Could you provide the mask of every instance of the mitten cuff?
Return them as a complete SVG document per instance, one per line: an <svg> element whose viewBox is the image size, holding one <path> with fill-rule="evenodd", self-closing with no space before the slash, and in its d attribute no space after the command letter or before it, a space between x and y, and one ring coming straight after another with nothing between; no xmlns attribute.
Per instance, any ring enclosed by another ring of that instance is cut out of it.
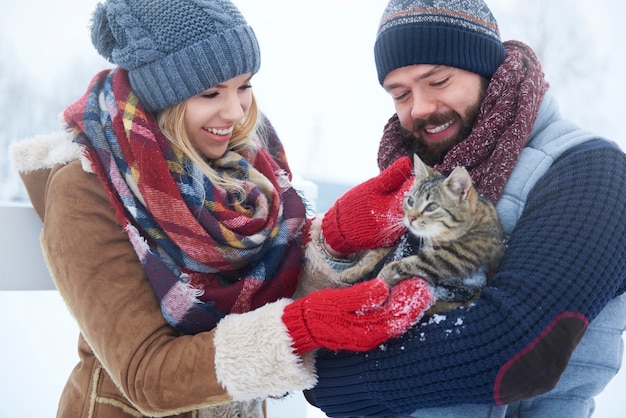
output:
<svg viewBox="0 0 626 418"><path fill-rule="evenodd" d="M337 202L334 206L329 209L329 211L324 214L322 222L322 234L323 238L333 250L346 255L353 253L357 251L354 247L353 243L351 243L345 238L340 229L341 220L339 218L339 213L335 207L341 203ZM352 220L353 224L358 222L358 220ZM355 227L353 230L353 234L356 229Z"/></svg>
<svg viewBox="0 0 626 418"><path fill-rule="evenodd" d="M312 388L317 382L313 353L308 353L302 356L296 354L292 345L292 340L281 318L285 308L292 300L283 299L246 313L228 315L219 322L216 328L214 337L216 374L219 382L234 400L245 400L257 398L280 397L289 392Z"/></svg>
<svg viewBox="0 0 626 418"><path fill-rule="evenodd" d="M297 301L286 306L283 312L282 319L293 342L292 344L297 354L301 354L320 348L320 345L314 341L305 323L305 320L302 314L302 305L305 301Z"/></svg>
<svg viewBox="0 0 626 418"><path fill-rule="evenodd" d="M339 248L340 244L346 240L342 235L339 229L339 223L337 219L338 213L335 207L337 204L336 202L334 207L333 205L327 212L323 214L322 223L322 233L324 238L334 250L341 252Z"/></svg>

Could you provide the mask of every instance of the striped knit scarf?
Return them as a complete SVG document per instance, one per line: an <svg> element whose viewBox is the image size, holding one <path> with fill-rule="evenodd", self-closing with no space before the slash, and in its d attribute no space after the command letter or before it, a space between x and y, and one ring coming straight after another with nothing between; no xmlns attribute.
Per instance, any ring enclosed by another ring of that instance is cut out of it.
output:
<svg viewBox="0 0 626 418"><path fill-rule="evenodd" d="M539 108L548 86L537 57L531 48L520 42L510 41L504 43L506 51L506 57L504 62L493 75L473 129L468 137L449 151L442 162L434 167L438 171L447 175L457 166L463 166L467 168L479 193L493 202L498 200L523 148L527 142L538 113ZM394 115L387 124L379 147L378 162L381 171L402 155L410 153L411 145L403 135L398 117Z"/></svg>
<svg viewBox="0 0 626 418"><path fill-rule="evenodd" d="M238 196L211 183L160 130L153 115L144 111L130 87L126 73L122 68L97 74L83 98L66 109L64 116L77 141L86 146L86 154L95 172L108 192L119 222L124 227L159 300L164 318L182 333L192 334L212 329L222 317L231 312L245 312L282 297L290 297L296 288L302 262L301 233L305 216L305 208L299 196L290 185L288 170L282 147L275 136L269 138L268 150L252 148L229 152L211 163L220 176L242 179L246 192L245 201L239 202Z"/></svg>

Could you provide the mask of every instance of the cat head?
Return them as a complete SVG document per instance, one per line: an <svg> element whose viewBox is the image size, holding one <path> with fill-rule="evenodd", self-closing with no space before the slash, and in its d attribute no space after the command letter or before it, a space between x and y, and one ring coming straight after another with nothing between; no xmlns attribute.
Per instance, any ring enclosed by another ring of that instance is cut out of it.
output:
<svg viewBox="0 0 626 418"><path fill-rule="evenodd" d="M404 215L404 221L409 230L417 236L438 241L450 241L458 238L467 232L470 227L478 196L473 186L470 175L464 167L457 167L447 177L426 166L415 154L414 161L415 180L410 190L406 195L403 202Z"/></svg>

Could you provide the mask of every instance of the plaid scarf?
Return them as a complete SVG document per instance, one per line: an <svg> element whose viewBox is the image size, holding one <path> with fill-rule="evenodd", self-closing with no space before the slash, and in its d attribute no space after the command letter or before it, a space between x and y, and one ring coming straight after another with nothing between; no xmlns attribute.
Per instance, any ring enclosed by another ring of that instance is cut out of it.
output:
<svg viewBox="0 0 626 418"><path fill-rule="evenodd" d="M305 218L304 203L290 184L290 176L282 147L273 134L268 139L267 150L251 147L229 152L210 163L220 176L242 179L247 198L241 203L234 193L216 186L186 158L184 154L165 137L152 114L145 112L129 85L126 70L116 69L98 74L91 83L85 95L65 111L65 119L75 135L75 141L84 145L93 169L109 194L118 222L124 227L159 300L164 318L182 333L193 334L212 329L222 317L231 312L245 312L283 297L290 297L296 288L302 263L301 232Z"/></svg>
<svg viewBox="0 0 626 418"><path fill-rule="evenodd" d="M498 200L523 148L528 140L539 110L540 105L548 87L538 59L530 47L518 41L509 41L504 43L506 51L506 59L492 77L472 131L466 139L452 148L446 155L442 163L434 166L435 170L447 175L457 166L463 166L467 168L479 193L493 202ZM388 122L384 130L378 153L378 163L381 171L398 158L411 152L410 144L403 135L398 117L394 115Z"/></svg>

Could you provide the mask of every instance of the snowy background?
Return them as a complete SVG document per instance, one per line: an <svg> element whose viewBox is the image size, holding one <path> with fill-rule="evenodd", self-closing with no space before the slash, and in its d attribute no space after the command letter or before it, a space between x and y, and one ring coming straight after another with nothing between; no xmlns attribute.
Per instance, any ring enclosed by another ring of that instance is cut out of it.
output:
<svg viewBox="0 0 626 418"><path fill-rule="evenodd" d="M277 129L285 145L293 169L303 177L323 183L319 193L327 194L326 183L350 185L376 175L376 152L383 126L393 111L392 101L378 84L372 52L378 22L387 0L319 0L302 4L288 0L238 0L238 5L255 31L261 46L262 66L253 83L258 101ZM66 105L83 94L91 78L98 70L112 66L96 53L90 42L88 24L96 0L16 1L0 0L0 150L0 200L23 197L21 187L7 162L6 149L10 142L36 134L60 129L56 117ZM626 65L624 50L626 3L620 0L604 0L593 2L576 0L490 0L489 4L500 25L503 39L519 39L533 46L541 58L552 91L560 100L562 112L584 127L626 145L622 124L626 89L622 74Z"/></svg>
<svg viewBox="0 0 626 418"><path fill-rule="evenodd" d="M262 53L262 66L253 83L259 104L275 125L285 145L293 169L300 176L318 184L318 210L323 210L346 188L376 174L376 151L383 125L393 112L392 102L377 83L372 50L378 22L387 0L320 0L304 3L286 0L235 0L258 36ZM88 24L96 0L18 1L0 0L0 201L24 201L25 194L7 159L8 143L25 137L60 129L55 117L69 103L82 95L91 77L100 69L111 66L96 54L89 40ZM626 146L626 137L622 126L626 88L623 77L626 60L624 52L626 3L619 0L590 1L574 0L487 0L499 23L503 39L519 39L533 46L541 58L552 91L560 100L563 113L582 126ZM55 291L1 291L0 296L0 330L4 343L0 358L0 417L53 417L59 393L75 361L76 326ZM0 250L0 270L6 278L9 261L7 247L17 250L16 242L33 249L33 260L38 259L36 221L28 226L36 229L27 234L21 225L12 235L5 219ZM626 385L626 372L622 372L598 399L597 417L626 417L626 401L622 398ZM297 396L283 402L270 404L270 418L323 416L312 410L305 413L303 400Z"/></svg>

